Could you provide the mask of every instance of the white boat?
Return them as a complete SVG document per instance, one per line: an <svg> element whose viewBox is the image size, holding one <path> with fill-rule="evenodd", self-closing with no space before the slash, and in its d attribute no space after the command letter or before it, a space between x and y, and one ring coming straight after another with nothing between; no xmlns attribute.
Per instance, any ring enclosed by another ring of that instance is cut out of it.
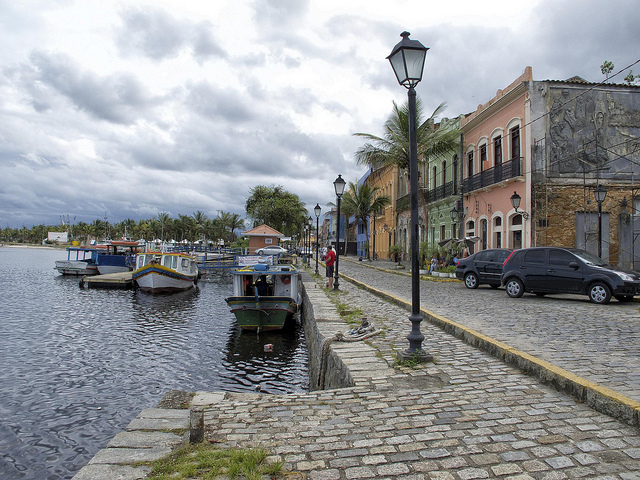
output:
<svg viewBox="0 0 640 480"><path fill-rule="evenodd" d="M67 247L67 260L60 260L55 262L55 269L63 275L94 275L98 274L97 259L99 253L103 253L106 251L99 248L93 247Z"/></svg>
<svg viewBox="0 0 640 480"><path fill-rule="evenodd" d="M197 283L199 274L196 259L192 256L182 253L156 252L148 252L136 255L136 269L132 272L133 279L141 290L154 293L159 292L167 292L185 290L192 288Z"/></svg>

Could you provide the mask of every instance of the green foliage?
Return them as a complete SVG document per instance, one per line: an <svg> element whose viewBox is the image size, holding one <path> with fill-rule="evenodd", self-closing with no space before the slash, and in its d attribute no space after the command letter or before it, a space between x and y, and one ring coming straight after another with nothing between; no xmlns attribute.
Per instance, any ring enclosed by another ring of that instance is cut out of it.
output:
<svg viewBox="0 0 640 480"><path fill-rule="evenodd" d="M369 239L369 234L367 220L373 213L381 210L391 203L391 199L388 196L378 195L379 187L372 188L367 183L359 186L350 181L349 189L344 195L341 204L341 211L346 217L355 216L357 222L366 225L367 228L366 235ZM368 243L366 247L367 255L367 259L369 256Z"/></svg>
<svg viewBox="0 0 640 480"><path fill-rule="evenodd" d="M370 142L358 149L355 155L356 161L360 164L375 167L383 165L395 165L403 169L408 169L410 156L409 141L409 109L407 101L400 107L393 101L393 110L384 125L384 136L380 137L365 133L358 133L354 135L366 138ZM435 128L435 117L445 109L445 103L439 105L429 118L423 121L423 113L422 104L419 97L416 102L416 129L418 152L418 160L423 161L431 156L444 154L457 151L460 139L460 130L452 125L441 128Z"/></svg>
<svg viewBox="0 0 640 480"><path fill-rule="evenodd" d="M209 444L197 444L179 448L166 457L146 464L152 466L152 472L147 478L155 480L175 480L195 478L208 479L215 479L224 476L231 479L244 478L251 480L259 480L265 476L282 476L282 462L270 463L266 462L267 452L263 449L221 449Z"/></svg>
<svg viewBox="0 0 640 480"><path fill-rule="evenodd" d="M600 67L602 74L605 75L608 80L609 75L613 70L614 69L614 65L612 62L608 61L605 60L603 64Z"/></svg>
<svg viewBox="0 0 640 480"><path fill-rule="evenodd" d="M636 81L640 80L640 75L634 75L632 70L630 70L628 75L623 79L630 85L634 84Z"/></svg>
<svg viewBox="0 0 640 480"><path fill-rule="evenodd" d="M265 224L275 229L288 236L290 236L301 231L308 222L308 215L304 204L297 195L288 192L281 186L273 185L269 187L265 186L257 186L251 190L251 194L246 203L246 209L247 217L251 218L254 227Z"/></svg>
<svg viewBox="0 0 640 480"><path fill-rule="evenodd" d="M400 255L402 251L400 247L396 245L394 245L390 247L388 252L390 256L394 261L399 262Z"/></svg>

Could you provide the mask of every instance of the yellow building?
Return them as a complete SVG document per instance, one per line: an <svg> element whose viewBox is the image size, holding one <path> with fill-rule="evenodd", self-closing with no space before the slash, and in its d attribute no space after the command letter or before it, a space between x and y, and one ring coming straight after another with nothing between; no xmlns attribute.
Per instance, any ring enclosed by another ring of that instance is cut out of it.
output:
<svg viewBox="0 0 640 480"><path fill-rule="evenodd" d="M371 188L379 187L377 194L379 196L387 196L391 199L391 203L386 207L372 216L373 220L370 225L369 234L369 241L372 251L375 251L374 258L385 259L389 259L389 247L396 244L396 207L399 170L397 166L382 166L381 168L373 168L367 180Z"/></svg>

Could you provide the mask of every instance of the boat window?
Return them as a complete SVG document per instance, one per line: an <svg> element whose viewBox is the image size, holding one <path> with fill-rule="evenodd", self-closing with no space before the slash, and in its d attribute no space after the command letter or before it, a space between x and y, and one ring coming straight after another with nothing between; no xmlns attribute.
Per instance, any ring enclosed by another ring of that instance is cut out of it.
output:
<svg viewBox="0 0 640 480"><path fill-rule="evenodd" d="M175 270L177 270L178 264L178 257L176 256L173 257L172 268Z"/></svg>
<svg viewBox="0 0 640 480"><path fill-rule="evenodd" d="M145 259L146 256L143 255L138 257L138 268L140 268L144 265Z"/></svg>
<svg viewBox="0 0 640 480"><path fill-rule="evenodd" d="M188 270L189 266L189 260L185 258L183 258L181 263L184 270Z"/></svg>

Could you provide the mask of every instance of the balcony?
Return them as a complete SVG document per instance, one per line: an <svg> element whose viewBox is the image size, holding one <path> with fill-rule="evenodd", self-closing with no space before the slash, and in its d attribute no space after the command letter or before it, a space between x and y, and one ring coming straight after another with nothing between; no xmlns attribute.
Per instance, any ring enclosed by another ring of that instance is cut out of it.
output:
<svg viewBox="0 0 640 480"><path fill-rule="evenodd" d="M464 194L472 191L487 187L504 181L522 175L522 157L518 157L483 171L470 177L463 179L462 186Z"/></svg>
<svg viewBox="0 0 640 480"><path fill-rule="evenodd" d="M455 194L453 182L447 182L446 184L438 186L434 189L428 190L423 188L422 191L423 197L426 203L431 203L444 198L451 196Z"/></svg>

